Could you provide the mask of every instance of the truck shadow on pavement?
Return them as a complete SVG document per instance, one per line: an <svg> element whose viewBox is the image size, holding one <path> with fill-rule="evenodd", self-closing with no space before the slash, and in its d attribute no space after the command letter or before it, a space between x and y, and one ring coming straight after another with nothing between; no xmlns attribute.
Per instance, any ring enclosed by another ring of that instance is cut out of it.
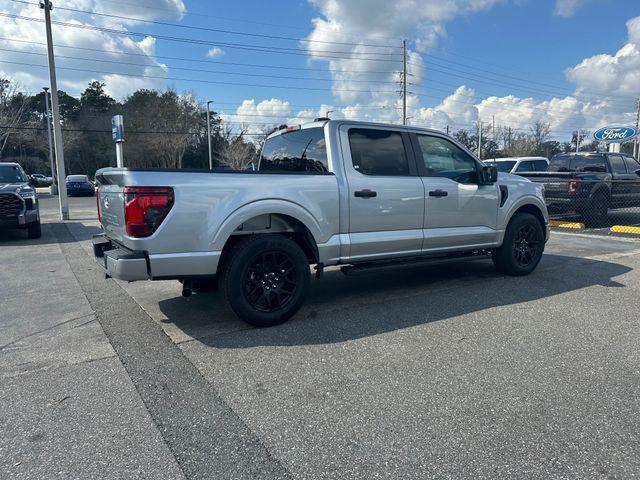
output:
<svg viewBox="0 0 640 480"><path fill-rule="evenodd" d="M23 246L27 247L37 245L47 245L63 243L73 243L77 240L86 240L91 238L93 234L100 233L101 229L96 226L87 226L79 222L65 222L64 224L75 232L79 232L82 238L77 239L75 238L67 240L60 240L55 236L51 227L54 225L62 225L63 223L59 222L42 223L42 236L37 239L28 239L26 230L14 229L0 230L0 246Z"/></svg>
<svg viewBox="0 0 640 480"><path fill-rule="evenodd" d="M552 298L565 293L596 286L613 288L626 287L613 279L633 270L627 266L608 262L561 255L545 255L539 269L528 277L507 277L497 273L490 262L470 262L437 267L400 269L383 273L348 277L337 271L326 272L324 280L312 283L307 303L288 323L265 329L254 329L238 319L227 309L222 307L221 294L200 294L193 298L197 303L188 303L180 297L163 300L159 303L160 310L167 318L164 323L172 323L187 335L206 345L217 348L249 348L261 346L293 346L338 343L443 320L496 307L514 306L527 302L549 299L535 308L557 312L566 306L561 300ZM526 307L519 307L512 315L516 315Z"/></svg>

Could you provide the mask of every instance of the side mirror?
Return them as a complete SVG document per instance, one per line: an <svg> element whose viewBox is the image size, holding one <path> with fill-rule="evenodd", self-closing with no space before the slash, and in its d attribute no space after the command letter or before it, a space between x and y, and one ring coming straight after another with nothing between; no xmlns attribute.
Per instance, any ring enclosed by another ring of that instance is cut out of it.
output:
<svg viewBox="0 0 640 480"><path fill-rule="evenodd" d="M636 169L638 170L635 170L635 172L639 177L640 175L640 169Z"/></svg>
<svg viewBox="0 0 640 480"><path fill-rule="evenodd" d="M498 178L498 171L496 165L485 165L481 167L479 174L479 185L491 185L496 183Z"/></svg>

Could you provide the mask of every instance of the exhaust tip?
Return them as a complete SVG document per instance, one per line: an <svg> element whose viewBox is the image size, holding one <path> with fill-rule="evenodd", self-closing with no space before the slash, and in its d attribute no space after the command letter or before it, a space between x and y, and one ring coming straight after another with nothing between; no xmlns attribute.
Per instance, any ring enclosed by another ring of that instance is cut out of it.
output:
<svg viewBox="0 0 640 480"><path fill-rule="evenodd" d="M184 288L182 291L182 295L184 298L188 298L192 296L193 293L191 289L189 288Z"/></svg>

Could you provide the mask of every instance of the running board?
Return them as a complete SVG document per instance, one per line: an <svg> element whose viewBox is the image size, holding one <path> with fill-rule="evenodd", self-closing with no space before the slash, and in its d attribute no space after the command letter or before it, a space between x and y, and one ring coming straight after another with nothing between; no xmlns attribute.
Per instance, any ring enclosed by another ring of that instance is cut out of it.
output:
<svg viewBox="0 0 640 480"><path fill-rule="evenodd" d="M416 257L408 259L387 261L379 261L345 266L341 267L342 273L349 276L370 273L374 273L394 269L406 267L415 267L439 265L463 261L478 260L485 260L491 258L491 253L485 250L468 253L448 255L446 256L422 257Z"/></svg>

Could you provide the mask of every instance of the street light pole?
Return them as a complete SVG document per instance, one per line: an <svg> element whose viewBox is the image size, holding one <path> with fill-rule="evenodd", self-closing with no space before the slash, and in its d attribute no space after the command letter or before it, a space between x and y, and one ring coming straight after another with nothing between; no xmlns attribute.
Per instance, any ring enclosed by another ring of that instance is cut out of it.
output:
<svg viewBox="0 0 640 480"><path fill-rule="evenodd" d="M51 171L52 183L50 189L50 193L53 195L57 195L58 193L56 182L56 177L54 162L54 158L52 138L51 129L51 120L49 108L48 87L43 87L44 93L45 110L45 114L47 125L49 155L50 167Z"/></svg>
<svg viewBox="0 0 640 480"><path fill-rule="evenodd" d="M66 190L66 179L62 138L59 109L57 84L52 35L50 12L52 5L50 0L42 0L39 7L44 10L45 20L47 45L52 107L52 115L54 140L56 159L58 190L60 216L61 220L69 220L69 211Z"/></svg>
<svg viewBox="0 0 640 480"><path fill-rule="evenodd" d="M213 169L212 156L211 135L210 114L210 104L214 102L210 100L211 101L207 101L207 133L208 147L208 151L209 169L211 170Z"/></svg>

